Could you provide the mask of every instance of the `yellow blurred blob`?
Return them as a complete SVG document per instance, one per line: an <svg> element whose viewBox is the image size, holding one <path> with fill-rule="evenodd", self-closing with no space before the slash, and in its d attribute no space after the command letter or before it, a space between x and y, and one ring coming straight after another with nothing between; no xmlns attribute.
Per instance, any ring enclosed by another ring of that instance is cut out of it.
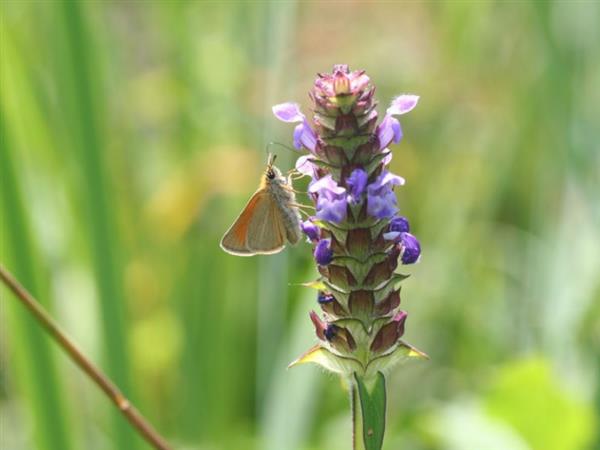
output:
<svg viewBox="0 0 600 450"><path fill-rule="evenodd" d="M227 195L245 193L251 193L257 187L261 169L261 162L258 153L247 148L237 147L216 147L207 151L200 152L191 160L168 176L152 196L146 207L146 213L153 228L161 239L171 242L179 240L202 213L204 208L211 196L218 194Z"/></svg>
<svg viewBox="0 0 600 450"><path fill-rule="evenodd" d="M150 376L159 376L171 370L175 367L181 351L182 343L181 323L175 314L166 307L155 311L152 315L135 323L130 333L131 353L136 372Z"/></svg>

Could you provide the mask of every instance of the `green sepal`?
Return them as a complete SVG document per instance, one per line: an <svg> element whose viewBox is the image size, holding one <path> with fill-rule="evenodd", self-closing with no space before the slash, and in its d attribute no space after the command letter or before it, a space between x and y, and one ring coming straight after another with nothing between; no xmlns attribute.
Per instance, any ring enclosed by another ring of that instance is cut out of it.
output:
<svg viewBox="0 0 600 450"><path fill-rule="evenodd" d="M379 236L382 230L389 225L389 222L383 220L379 222L370 227L371 235L372 240L376 240Z"/></svg>
<svg viewBox="0 0 600 450"><path fill-rule="evenodd" d="M325 278L321 278L314 282L301 284L304 286L320 290L327 290L333 293L338 302L347 310L349 309L349 298L352 290L360 290L364 287L358 287L351 290L346 290L330 282ZM375 305L376 305L385 299L397 286L401 281L409 277L409 275L394 273L392 277L384 284L375 288L376 289L371 288L374 295Z"/></svg>
<svg viewBox="0 0 600 450"><path fill-rule="evenodd" d="M381 372L377 372L372 379L364 378L355 373L354 377L357 387L363 426L363 439L365 450L381 450L383 442L385 430L386 400L386 394L385 377Z"/></svg>
<svg viewBox="0 0 600 450"><path fill-rule="evenodd" d="M329 101L333 104L337 105L341 110L343 114L347 114L350 112L356 101L356 95L350 94L344 95L338 95L331 97L329 97Z"/></svg>
<svg viewBox="0 0 600 450"><path fill-rule="evenodd" d="M347 375L355 372L364 373L364 366L357 360L353 358L339 355L326 348L321 344L317 344L288 365L288 368L307 363L314 363L332 372L344 375Z"/></svg>
<svg viewBox="0 0 600 450"><path fill-rule="evenodd" d="M378 356L369 361L366 368L365 377L373 376L381 371L388 371L400 363L413 359L429 359L428 355L412 346L400 340L392 350L380 356Z"/></svg>
<svg viewBox="0 0 600 450"><path fill-rule="evenodd" d="M407 275L398 273L393 273L390 279L386 281L385 281L383 285L378 285L374 286L368 285L363 285L361 286L365 289L372 289L376 291L380 289L380 288L384 286L388 286L392 284L396 284L401 281L409 277L411 275Z"/></svg>
<svg viewBox="0 0 600 450"><path fill-rule="evenodd" d="M387 151L389 152L381 152L376 154L369 162L365 167L365 170L368 174L370 176L380 164L386 156L387 156L392 152Z"/></svg>
<svg viewBox="0 0 600 450"><path fill-rule="evenodd" d="M340 180L341 175L342 167L317 158L309 158L308 161L321 168L325 169L330 172L335 180Z"/></svg>
<svg viewBox="0 0 600 450"><path fill-rule="evenodd" d="M377 304L386 298L392 290L394 290L399 283L411 275L407 275L398 273L394 273L390 279L381 286L379 286L373 290L375 300L375 304Z"/></svg>
<svg viewBox="0 0 600 450"><path fill-rule="evenodd" d="M359 284L361 284L367 276L373 265L377 264L385 260L389 256L383 252L370 255L365 261L360 261L351 256L338 256L334 257L335 264L346 267L352 274Z"/></svg>
<svg viewBox="0 0 600 450"><path fill-rule="evenodd" d="M331 232L332 234L341 245L346 246L347 230L342 229L333 225L329 222L321 221L319 220L315 222L323 228L324 228Z"/></svg>
<svg viewBox="0 0 600 450"><path fill-rule="evenodd" d="M369 113L370 111L366 113L359 116L356 116L357 124L357 125L359 129L365 127L363 126L369 122L369 121L373 119L373 118Z"/></svg>
<svg viewBox="0 0 600 450"><path fill-rule="evenodd" d="M368 348L369 350L368 343L370 340L369 332L366 325L360 320L356 318L342 318L331 322L338 326L348 330L357 344L357 347L351 355L363 364L366 364L369 355Z"/></svg>
<svg viewBox="0 0 600 450"><path fill-rule="evenodd" d="M371 138L371 135L358 135L360 136L344 137L340 137L326 138L325 140L328 145L339 147L341 147L351 160L356 149L365 144L368 143Z"/></svg>
<svg viewBox="0 0 600 450"><path fill-rule="evenodd" d="M315 115L321 125L325 127L330 130L334 131L336 127L336 117L333 117L316 113Z"/></svg>
<svg viewBox="0 0 600 450"><path fill-rule="evenodd" d="M324 290L326 287L325 283L320 279L319 280L311 281L312 282L301 283L300 286L306 287L318 290Z"/></svg>
<svg viewBox="0 0 600 450"><path fill-rule="evenodd" d="M339 303L347 310L349 305L348 302L350 293L337 286L331 283L326 279L322 277L321 281L325 287L325 289L331 292Z"/></svg>

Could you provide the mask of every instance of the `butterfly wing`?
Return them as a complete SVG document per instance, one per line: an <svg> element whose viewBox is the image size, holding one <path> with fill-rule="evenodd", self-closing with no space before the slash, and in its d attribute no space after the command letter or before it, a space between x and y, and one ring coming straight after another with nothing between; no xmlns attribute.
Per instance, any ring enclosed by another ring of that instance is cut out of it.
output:
<svg viewBox="0 0 600 450"><path fill-rule="evenodd" d="M251 198L240 215L221 240L221 247L229 253L241 256L251 256L257 254L269 254L279 252L284 246L284 235L282 221L274 199L266 189L260 189Z"/></svg>
<svg viewBox="0 0 600 450"><path fill-rule="evenodd" d="M257 206L257 210L250 222L248 230L247 246L253 253L260 254L272 254L277 253L283 249L285 245L285 228L282 215L275 199L270 191L266 191L263 198Z"/></svg>

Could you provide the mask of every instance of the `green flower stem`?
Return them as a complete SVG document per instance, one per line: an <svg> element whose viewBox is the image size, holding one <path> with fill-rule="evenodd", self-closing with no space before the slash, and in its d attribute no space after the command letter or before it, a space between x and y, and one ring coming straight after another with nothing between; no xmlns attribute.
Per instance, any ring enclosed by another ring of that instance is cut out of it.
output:
<svg viewBox="0 0 600 450"><path fill-rule="evenodd" d="M379 371L372 379L366 380L360 375L354 372L354 383L352 383L351 396L353 428L353 445L354 450L381 450L385 431L386 397L385 376Z"/></svg>
<svg viewBox="0 0 600 450"><path fill-rule="evenodd" d="M358 391L356 383L353 379L350 379L349 382L350 400L351 404L352 426L352 450L363 450L361 432L361 412L359 409L358 395Z"/></svg>

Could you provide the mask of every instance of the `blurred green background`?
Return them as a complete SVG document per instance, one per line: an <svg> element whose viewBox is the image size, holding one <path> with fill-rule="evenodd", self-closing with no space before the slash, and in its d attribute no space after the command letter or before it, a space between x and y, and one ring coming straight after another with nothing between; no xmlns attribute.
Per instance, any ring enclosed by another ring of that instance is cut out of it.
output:
<svg viewBox="0 0 600 450"><path fill-rule="evenodd" d="M107 371L146 416L178 449L349 450L349 404L340 380L308 365L287 371L286 364L315 341L307 311L316 307L314 293L296 286L316 276L306 243L272 257L237 258L220 251L218 240L256 187L265 159L265 143L274 140L290 144L292 128L273 119L270 105L296 99L308 110L308 92L317 71L328 71L336 62L367 70L376 86L382 112L393 95L407 92L421 94L420 106L402 120L406 138L394 150L393 170L408 179L398 199L423 247L422 258L403 287L403 306L410 313L405 339L431 355L431 361L398 368L389 378L387 450L599 450L600 378L600 6L599 2L266 2L2 0L0 4L0 103L1 261L37 296L94 361ZM1 289L0 447L6 450L147 449L114 408L37 327L7 291ZM292 167L294 153L278 148L281 169Z"/></svg>

